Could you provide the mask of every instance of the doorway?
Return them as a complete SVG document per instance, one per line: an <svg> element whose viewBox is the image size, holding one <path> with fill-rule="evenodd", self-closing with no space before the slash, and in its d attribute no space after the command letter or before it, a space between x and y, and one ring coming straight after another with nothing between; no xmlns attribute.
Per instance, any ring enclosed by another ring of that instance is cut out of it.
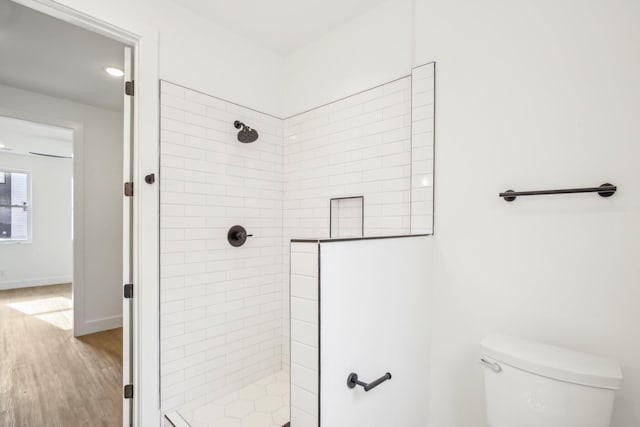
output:
<svg viewBox="0 0 640 427"><path fill-rule="evenodd" d="M126 73L130 76L131 50L123 44L7 0L0 0L0 32L8 42L0 47L3 63L0 72L0 120L28 123L31 128L67 130L71 151L63 153L56 151L64 138L46 138L34 131L29 137L41 145L35 148L20 144L13 134L0 132L0 173L12 191L26 188L24 198L17 190L9 193L8 214L0 219L5 235L0 234L0 341L7 354L2 355L4 384L0 387L0 425L15 426L48 425L94 425L117 426L130 424L131 400L123 400L123 387L131 382L130 301L123 301L123 283L131 283L131 204L123 194L123 179L131 180L131 98L124 93ZM17 266L7 254L36 248L54 230L58 237L47 240L52 252L35 251L42 257L22 256L26 263L22 277L16 280ZM55 208L68 207L67 215L57 220L46 206L46 200ZM55 171L48 178L35 169L38 162ZM12 167L10 159L18 159L27 166ZM40 274L44 263L55 273ZM62 163L69 167L66 173L59 170ZM67 184L52 185L66 177Z"/></svg>

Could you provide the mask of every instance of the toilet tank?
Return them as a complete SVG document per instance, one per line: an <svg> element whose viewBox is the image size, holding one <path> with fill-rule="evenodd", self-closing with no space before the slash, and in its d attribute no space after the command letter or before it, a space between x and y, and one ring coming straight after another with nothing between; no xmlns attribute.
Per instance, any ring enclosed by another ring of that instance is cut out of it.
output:
<svg viewBox="0 0 640 427"><path fill-rule="evenodd" d="M621 369L616 361L545 344L491 334L481 342L482 352L481 362L484 368L486 408L489 427L610 427L615 392L620 386L622 379Z"/></svg>

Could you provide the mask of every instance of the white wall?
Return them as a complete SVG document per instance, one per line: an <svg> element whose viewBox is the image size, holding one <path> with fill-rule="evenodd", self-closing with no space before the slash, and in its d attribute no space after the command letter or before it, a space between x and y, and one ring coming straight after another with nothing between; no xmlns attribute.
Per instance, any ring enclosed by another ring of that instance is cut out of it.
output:
<svg viewBox="0 0 640 427"><path fill-rule="evenodd" d="M640 279L637 256L640 251L640 168L636 165L640 154L640 109L639 2L620 0L604 2L578 0L523 2L492 0L486 2L429 0L417 1L417 62L437 61L436 166L436 234L433 240L435 256L435 304L430 407L432 427L481 426L483 421L483 395L481 369L477 365L479 340L488 332L500 332L540 340L614 358L621 361L625 378L617 397L613 427L640 425L640 343L638 339ZM606 181L620 186L617 194L609 199L586 195L521 198L510 204L497 197L499 191L598 185Z"/></svg>
<svg viewBox="0 0 640 427"><path fill-rule="evenodd" d="M284 96L283 115L287 117L390 81L409 74L412 66L413 52L413 0L388 0L292 54L285 59L283 73Z"/></svg>
<svg viewBox="0 0 640 427"><path fill-rule="evenodd" d="M31 172L32 193L31 200L32 241L23 243L0 243L0 290L72 282L73 252L71 235L72 225L71 198L72 160L34 156L0 153L0 169L11 169Z"/></svg>
<svg viewBox="0 0 640 427"><path fill-rule="evenodd" d="M431 304L429 283L424 280L429 271L429 265L423 260L427 256L429 235L408 237L347 241L328 241L320 243L319 297L320 301L320 427L351 427L356 426L379 427L423 427L427 425L428 413L426 402L425 384L429 383L428 369ZM389 372L392 378L367 393L360 387L350 389L344 385L350 372L358 373L360 381L371 382ZM314 425L302 423L303 427Z"/></svg>
<svg viewBox="0 0 640 427"><path fill-rule="evenodd" d="M168 81L175 82L206 93L277 116L283 116L282 102L283 98L282 85L282 58L274 53L249 43L240 37L223 29L169 1L161 8L164 13L160 18L160 77ZM239 11L237 19L242 19L243 11ZM151 1L152 7L157 8L156 1Z"/></svg>
<svg viewBox="0 0 640 427"><path fill-rule="evenodd" d="M84 189L83 194L84 228L75 230L76 239L83 235L84 259L82 265L83 279L74 276L74 280L83 280L84 298L80 303L74 302L74 334L79 335L116 327L121 324L122 302L122 236L120 232L122 228L122 113L106 110L0 85L0 108L4 112L16 112L48 120L80 124L83 128L81 145L74 148L76 158L81 155L82 163L74 162L74 168L80 167L84 169ZM78 198L73 204L78 207Z"/></svg>
<svg viewBox="0 0 640 427"><path fill-rule="evenodd" d="M159 72L162 79L179 84L275 115L282 115L282 60L278 55L262 48L254 46L242 38L169 0L117 0L106 2L99 0L61 0L60 3L124 28L137 28L141 25L159 33ZM242 19L242 11L239 11L238 19Z"/></svg>

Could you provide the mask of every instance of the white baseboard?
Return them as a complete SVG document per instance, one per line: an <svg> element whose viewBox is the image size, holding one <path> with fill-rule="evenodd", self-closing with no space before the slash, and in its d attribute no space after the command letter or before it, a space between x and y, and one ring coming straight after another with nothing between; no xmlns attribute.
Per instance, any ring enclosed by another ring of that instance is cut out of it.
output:
<svg viewBox="0 0 640 427"><path fill-rule="evenodd" d="M23 288L40 286L60 284L71 283L73 279L72 280L72 276L63 276L59 277L53 277L33 279L24 280L16 281L0 281L0 290L5 290Z"/></svg>
<svg viewBox="0 0 640 427"><path fill-rule="evenodd" d="M116 316L108 317L100 319L90 320L85 322L78 325L74 325L74 335L76 337L85 335L117 328L122 327L122 318L121 314Z"/></svg>

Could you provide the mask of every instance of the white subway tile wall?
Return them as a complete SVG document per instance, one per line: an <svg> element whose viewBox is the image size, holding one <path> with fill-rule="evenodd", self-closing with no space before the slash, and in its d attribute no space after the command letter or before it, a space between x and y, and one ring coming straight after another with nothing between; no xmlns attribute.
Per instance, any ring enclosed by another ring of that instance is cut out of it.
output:
<svg viewBox="0 0 640 427"><path fill-rule="evenodd" d="M305 365L290 366L289 262L297 265L305 261L289 255L289 239L329 237L330 198L364 195L364 236L431 233L433 189L433 63L413 70L415 74L284 120L264 114L167 82L161 82L161 400L163 411L178 410L186 419L199 407L284 369L299 372ZM305 323L312 312L304 309L305 297L298 295L292 340L298 348L313 336ZM252 236L240 249L230 246L226 238L229 227L242 224ZM259 131L259 140L249 144L239 143L233 121L240 120ZM353 225L348 212L345 233L352 234ZM296 386L308 391L309 383ZM306 277L291 270L295 277Z"/></svg>
<svg viewBox="0 0 640 427"><path fill-rule="evenodd" d="M283 257L289 247L283 244L282 214L283 202L283 124L281 120L166 82L161 82L161 233L161 397L163 411L178 409L187 418L194 409L283 369L283 306L289 303L282 298L288 291L283 273ZM258 130L260 138L252 144L239 143L233 122L237 119ZM227 229L236 224L243 225L251 236L243 247L232 247L227 240Z"/></svg>
<svg viewBox="0 0 640 427"><path fill-rule="evenodd" d="M285 180L284 219L284 228L286 237L311 238L329 237L329 205L331 197L364 196L364 236L410 234L411 182L411 77L406 77L285 120L284 169Z"/></svg>
<svg viewBox="0 0 640 427"><path fill-rule="evenodd" d="M291 245L290 303L291 317L291 425L298 427L318 427L319 345L319 309L318 254L319 246L318 242L306 243L294 241Z"/></svg>
<svg viewBox="0 0 640 427"><path fill-rule="evenodd" d="M411 202L411 234L433 234L434 158L434 125L435 103L435 64L431 63L412 69L412 121Z"/></svg>

